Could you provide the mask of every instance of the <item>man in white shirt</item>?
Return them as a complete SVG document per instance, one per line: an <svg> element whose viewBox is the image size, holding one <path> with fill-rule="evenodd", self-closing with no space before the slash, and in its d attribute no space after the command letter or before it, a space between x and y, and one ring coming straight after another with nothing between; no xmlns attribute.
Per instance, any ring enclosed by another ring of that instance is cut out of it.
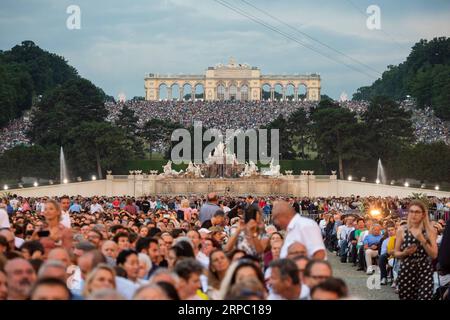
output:
<svg viewBox="0 0 450 320"><path fill-rule="evenodd" d="M306 246L308 257L321 260L326 259L326 253L320 229L316 222L314 220L302 217L298 214L296 214L294 209L285 201L276 201L274 204L272 214L273 220L275 225L284 230L286 230L285 240L280 254L280 258L284 258L287 257L289 247L292 243L297 242L301 243Z"/></svg>
<svg viewBox="0 0 450 320"><path fill-rule="evenodd" d="M71 222L70 217L69 210L71 203L70 204L70 199L68 196L64 196L60 198L61 212L62 212L61 217L61 224L62 224L67 228L71 228Z"/></svg>
<svg viewBox="0 0 450 320"><path fill-rule="evenodd" d="M104 211L102 206L98 203L98 199L96 198L94 198L92 203L90 207L90 213L93 214L98 212L99 213L100 213Z"/></svg>
<svg viewBox="0 0 450 320"><path fill-rule="evenodd" d="M9 217L6 210L6 206L2 203L0 203L0 227L1 229L5 228L9 229L10 227Z"/></svg>

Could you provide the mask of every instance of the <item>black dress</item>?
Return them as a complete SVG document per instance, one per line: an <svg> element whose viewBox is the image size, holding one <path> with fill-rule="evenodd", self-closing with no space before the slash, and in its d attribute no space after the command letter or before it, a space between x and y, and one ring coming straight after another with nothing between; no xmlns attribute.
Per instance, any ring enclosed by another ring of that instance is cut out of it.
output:
<svg viewBox="0 0 450 320"><path fill-rule="evenodd" d="M404 234L404 240L401 246L402 251L413 244L417 246L416 252L402 260L399 271L398 279L399 298L402 300L431 300L433 296L433 286L434 288L432 261L419 241L410 233L408 229L405 229Z"/></svg>

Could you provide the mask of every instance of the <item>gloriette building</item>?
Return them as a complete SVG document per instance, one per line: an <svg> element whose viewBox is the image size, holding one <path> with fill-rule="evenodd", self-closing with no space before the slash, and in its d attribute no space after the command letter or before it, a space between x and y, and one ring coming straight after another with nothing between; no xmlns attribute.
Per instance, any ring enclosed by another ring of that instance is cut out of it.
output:
<svg viewBox="0 0 450 320"><path fill-rule="evenodd" d="M149 74L145 79L145 99L151 101L158 101L162 99L174 100L191 99L203 99L207 101L234 100L242 101L277 100L290 100L297 101L301 99L309 101L320 101L321 80L319 74L301 75L262 75L260 69L246 64L238 64L232 58L227 65L219 64L214 67L208 67L204 75L173 75Z"/></svg>

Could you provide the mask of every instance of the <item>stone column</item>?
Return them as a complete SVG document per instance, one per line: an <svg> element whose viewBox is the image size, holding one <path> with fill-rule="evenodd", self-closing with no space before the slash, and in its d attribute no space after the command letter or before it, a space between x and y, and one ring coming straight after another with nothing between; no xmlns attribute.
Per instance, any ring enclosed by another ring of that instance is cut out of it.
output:
<svg viewBox="0 0 450 320"><path fill-rule="evenodd" d="M270 100L273 101L274 99L274 95L275 91L273 87L270 89Z"/></svg>
<svg viewBox="0 0 450 320"><path fill-rule="evenodd" d="M179 100L182 101L184 97L184 87L180 86L179 91L180 96Z"/></svg>
<svg viewBox="0 0 450 320"><path fill-rule="evenodd" d="M195 86L192 86L191 89L191 101L195 101Z"/></svg>
<svg viewBox="0 0 450 320"><path fill-rule="evenodd" d="M135 175L135 179L134 184L135 184L134 189L134 196L139 197L143 195L143 175L141 174L137 174L139 175Z"/></svg>
<svg viewBox="0 0 450 320"><path fill-rule="evenodd" d="M286 87L283 87L282 90L282 97L283 101L286 101Z"/></svg>
<svg viewBox="0 0 450 320"><path fill-rule="evenodd" d="M170 102L172 99L172 87L167 87L167 98Z"/></svg>
<svg viewBox="0 0 450 320"><path fill-rule="evenodd" d="M113 176L109 171L106 177L106 196L113 196Z"/></svg>
<svg viewBox="0 0 450 320"><path fill-rule="evenodd" d="M296 86L294 89L294 101L296 101L297 103L298 99L298 89Z"/></svg>
<svg viewBox="0 0 450 320"><path fill-rule="evenodd" d="M134 196L135 192L135 176L133 174L129 174L128 176L127 185L127 195L130 196Z"/></svg>

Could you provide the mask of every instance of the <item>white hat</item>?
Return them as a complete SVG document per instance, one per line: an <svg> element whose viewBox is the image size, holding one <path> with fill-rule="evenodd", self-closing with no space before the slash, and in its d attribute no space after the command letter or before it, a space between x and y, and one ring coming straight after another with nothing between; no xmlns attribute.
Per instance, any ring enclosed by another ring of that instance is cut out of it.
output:
<svg viewBox="0 0 450 320"><path fill-rule="evenodd" d="M207 234L211 233L211 231L205 228L202 228L197 231L200 233L207 233Z"/></svg>

